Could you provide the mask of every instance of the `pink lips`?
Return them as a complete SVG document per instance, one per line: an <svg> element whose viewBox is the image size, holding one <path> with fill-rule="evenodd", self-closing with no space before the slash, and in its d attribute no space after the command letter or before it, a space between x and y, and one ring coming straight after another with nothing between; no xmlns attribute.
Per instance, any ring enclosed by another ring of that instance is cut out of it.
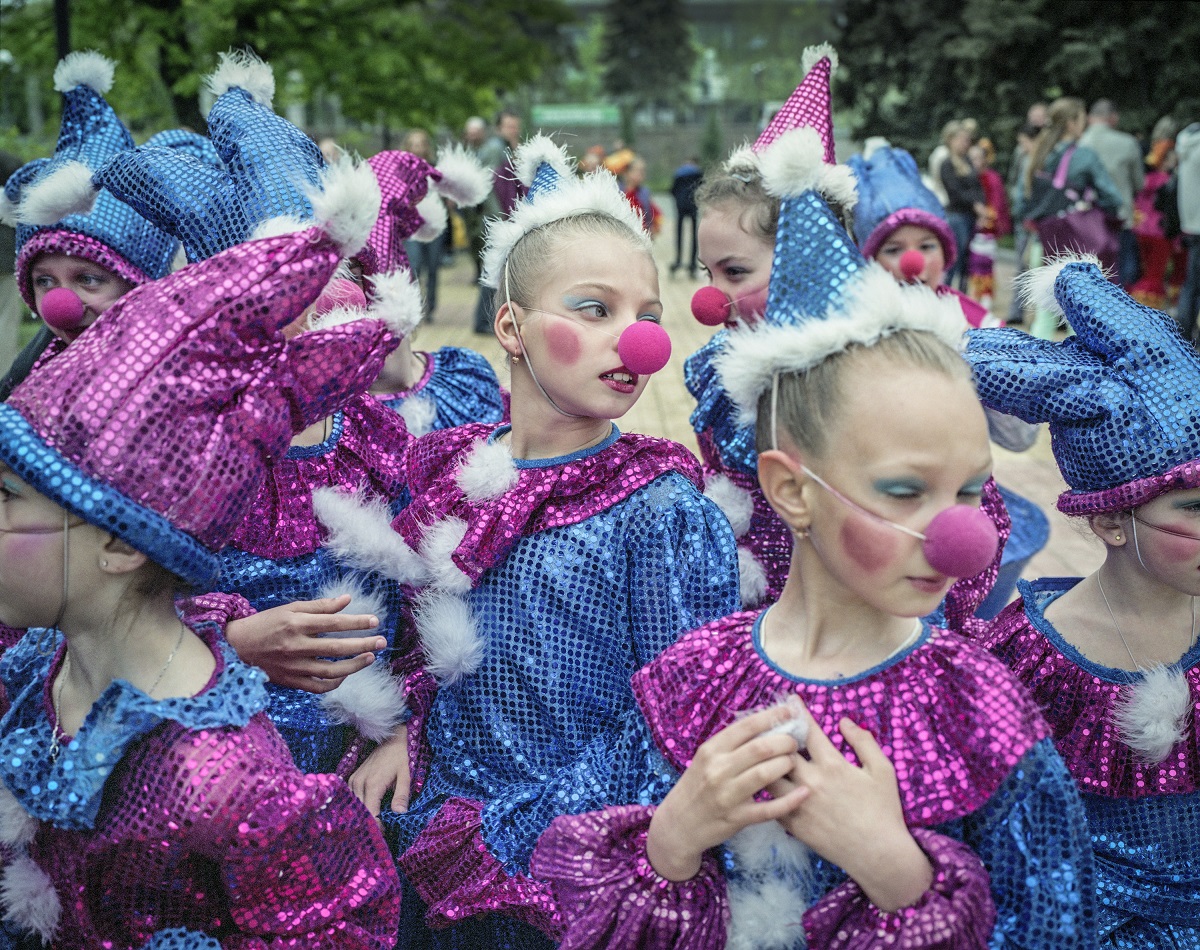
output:
<svg viewBox="0 0 1200 950"><path fill-rule="evenodd" d="M911 577L907 578L914 587L922 593L933 594L941 592L946 585L948 578L940 576L934 578L916 577Z"/></svg>
<svg viewBox="0 0 1200 950"><path fill-rule="evenodd" d="M632 394L636 389L639 377L622 365L618 367L611 369L600 375L600 379L613 390L623 394ZM615 376L628 377L629 381L613 378Z"/></svg>

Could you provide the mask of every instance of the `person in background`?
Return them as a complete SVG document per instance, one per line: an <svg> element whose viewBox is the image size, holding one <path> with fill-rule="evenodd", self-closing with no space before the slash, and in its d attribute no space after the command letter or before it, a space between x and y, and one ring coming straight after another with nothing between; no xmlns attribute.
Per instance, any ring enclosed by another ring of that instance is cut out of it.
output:
<svg viewBox="0 0 1200 950"><path fill-rule="evenodd" d="M1017 133L1017 143L1011 158L1006 182L1011 208L1016 207L1022 181L1025 175L1036 138L1040 133L1041 127L1028 120ZM1014 231L1014 245L1016 257L1016 271L1014 278L1018 277L1029 268L1030 244L1034 234L1025 227L1016 227ZM1007 325L1018 325L1024 323L1024 310L1021 295L1012 293L1007 321Z"/></svg>
<svg viewBox="0 0 1200 950"><path fill-rule="evenodd" d="M15 270L16 247L14 226L0 221L0 373L7 372L19 350L19 326L25 310L17 286ZM6 182L21 164L17 157L6 151L0 151L0 182Z"/></svg>
<svg viewBox="0 0 1200 950"><path fill-rule="evenodd" d="M1145 160L1146 172L1143 186L1135 198L1133 231L1137 240L1141 265L1141 276L1127 291L1138 302L1158 310L1164 309L1167 302L1166 273L1179 246L1177 215L1167 216L1158 206L1164 198L1173 200L1173 195L1160 195L1164 186L1169 182L1177 164L1175 141L1177 125L1172 117L1164 116L1155 124L1151 137L1151 146ZM1177 268L1172 275L1177 289L1187 263L1176 261Z"/></svg>
<svg viewBox="0 0 1200 950"><path fill-rule="evenodd" d="M1175 140L1178 159L1178 206L1183 243L1188 250L1186 275L1175 316L1186 339L1192 339L1200 306L1200 122L1194 122L1186 127Z"/></svg>
<svg viewBox="0 0 1200 950"><path fill-rule="evenodd" d="M980 226L970 245L969 280L969 295L990 311L994 291L994 268L997 238L1012 233L1012 220L1003 180L992 166L995 158L995 150L991 140L984 138L970 148L969 155L973 167L977 170L985 197L986 213Z"/></svg>
<svg viewBox="0 0 1200 950"><path fill-rule="evenodd" d="M603 165L606 157L606 153L603 146L597 144L590 147L583 156L580 162L580 171L581 175L586 175L596 171Z"/></svg>
<svg viewBox="0 0 1200 950"><path fill-rule="evenodd" d="M972 143L974 123L964 120L948 127L942 137L949 153L939 169L939 179L947 197L946 206L948 220L956 240L957 257L947 276L947 282L963 292L967 290L968 258L969 246L978 221L986 218L987 208L984 191L977 172L968 159L968 152Z"/></svg>
<svg viewBox="0 0 1200 950"><path fill-rule="evenodd" d="M1134 136L1118 129L1119 113L1109 99L1098 99L1089 109L1087 131L1079 138L1079 144L1094 150L1121 195L1118 268L1119 282L1127 288L1137 281L1140 269L1138 244L1134 231L1134 199L1144 184L1144 167L1141 147Z"/></svg>
<svg viewBox="0 0 1200 950"><path fill-rule="evenodd" d="M674 275L683 264L683 237L685 220L690 222L691 242L687 266L689 278L695 278L696 272L698 210L695 198L695 192L703 178L703 172L696 158L691 156L674 172L671 189L676 208L676 258L669 271Z"/></svg>
<svg viewBox="0 0 1200 950"><path fill-rule="evenodd" d="M445 247L444 236L425 241L412 238L405 241L404 248L410 263L411 272L420 282L422 288L424 319L432 324L437 305L438 275ZM436 164L433 145L428 131L418 128L410 131L405 137L402 148L432 165Z"/></svg>
<svg viewBox="0 0 1200 950"><path fill-rule="evenodd" d="M515 113L504 109L497 117L494 134L475 155L484 167L493 169L493 194L482 206L485 220L497 217L507 219L524 192L511 163L511 153L519 145L521 137L521 118ZM490 335L495 311L494 290L481 284L472 327L475 333Z"/></svg>
<svg viewBox="0 0 1200 950"><path fill-rule="evenodd" d="M645 230L653 237L658 235L661 224L661 211L653 201L649 187L645 184L646 174L646 162L639 157L631 160L624 177L624 192L627 199L639 214Z"/></svg>

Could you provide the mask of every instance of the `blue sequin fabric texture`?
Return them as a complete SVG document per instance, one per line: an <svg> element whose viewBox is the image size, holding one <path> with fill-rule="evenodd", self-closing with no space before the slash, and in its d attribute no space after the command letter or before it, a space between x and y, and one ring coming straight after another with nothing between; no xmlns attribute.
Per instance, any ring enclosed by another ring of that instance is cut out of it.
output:
<svg viewBox="0 0 1200 950"><path fill-rule="evenodd" d="M1090 662L1066 641L1045 617L1046 608L1078 583L1077 579L1046 579L1031 583L1020 582L1021 599L1008 607L993 623L985 643L1016 673L1045 711L1061 753L1082 791L1096 863L1101 946L1115 948L1200 948L1200 862L1195 843L1200 840L1200 732L1194 713L1188 733L1157 766L1144 765L1122 741L1111 714L1123 688L1142 674L1106 668ZM1200 648L1197 644L1179 662L1191 689L1193 711L1200 703Z"/></svg>
<svg viewBox="0 0 1200 950"><path fill-rule="evenodd" d="M507 416L503 391L495 373L487 359L473 350L457 347L444 347L436 351L422 354L426 361L426 370L421 379L405 392L378 396L383 404L402 414L411 435L415 436L470 423L500 423Z"/></svg>
<svg viewBox="0 0 1200 950"><path fill-rule="evenodd" d="M528 877L528 859L538 836L555 816L654 793L661 767L652 748L638 732L629 677L685 631L737 607L737 578L733 539L723 516L684 476L665 467L657 477L629 493L615 482L609 488L618 500L606 502L600 486L573 502L584 469L605 464L604 453L625 452L643 442L616 441L615 435L597 447L565 458L515 464L530 484L562 485L560 496L535 491L545 512L564 519L582 502L591 513L510 539L504 557L483 573L465 597L480 628L486 651L478 671L440 688L423 730L432 758L427 781L404 815L384 811L385 830L401 857L401 867L430 907L429 920L441 926L498 911L552 933L557 924L544 886ZM521 484L492 504L524 503ZM421 511L420 495L402 517L407 521ZM497 932L511 924L496 919ZM490 932L489 917L479 924Z"/></svg>
<svg viewBox="0 0 1200 950"><path fill-rule="evenodd" d="M716 458L705 457L706 464L713 468L722 468L757 477L757 453L754 426L737 423L738 410L722 386L712 360L722 351L730 332L722 328L707 343L685 361L684 373L685 385L698 404L689 418L696 434L710 433L717 454Z"/></svg>

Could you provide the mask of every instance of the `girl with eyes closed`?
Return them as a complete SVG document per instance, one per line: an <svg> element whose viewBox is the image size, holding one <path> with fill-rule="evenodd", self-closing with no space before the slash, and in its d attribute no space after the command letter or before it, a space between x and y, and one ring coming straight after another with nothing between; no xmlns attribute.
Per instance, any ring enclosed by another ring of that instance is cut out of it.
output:
<svg viewBox="0 0 1200 950"><path fill-rule="evenodd" d="M609 172L577 179L561 149L540 135L517 152L515 167L531 189L511 218L491 226L483 278L497 287L496 336L511 360L512 425L476 424L431 433L414 442L406 455L411 504L374 539L356 529L352 499L328 493L317 501L333 543L344 556L399 578L419 558L427 575L416 586L413 618L423 652L423 669L407 679L412 786L407 812L385 807L380 815L405 877L425 907L434 947L550 947L564 926L546 884L528 871L533 844L553 818L619 801L655 798L661 777L658 755L632 728L637 716L628 679L686 630L737 608L735 544L724 516L698 492L699 466L688 451L674 442L621 433L613 421L630 410L670 354L649 239Z"/></svg>

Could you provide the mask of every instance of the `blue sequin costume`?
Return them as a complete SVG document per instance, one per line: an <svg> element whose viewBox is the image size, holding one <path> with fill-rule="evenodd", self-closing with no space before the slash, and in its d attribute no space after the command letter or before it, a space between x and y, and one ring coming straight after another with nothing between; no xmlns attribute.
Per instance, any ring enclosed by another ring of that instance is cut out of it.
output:
<svg viewBox="0 0 1200 950"><path fill-rule="evenodd" d="M426 361L426 369L421 379L405 392L378 396L381 402L404 417L410 433L415 437L433 431L475 422L499 423L507 417L506 396L489 362L480 354L470 349L458 347L443 347L436 351L422 354Z"/></svg>

